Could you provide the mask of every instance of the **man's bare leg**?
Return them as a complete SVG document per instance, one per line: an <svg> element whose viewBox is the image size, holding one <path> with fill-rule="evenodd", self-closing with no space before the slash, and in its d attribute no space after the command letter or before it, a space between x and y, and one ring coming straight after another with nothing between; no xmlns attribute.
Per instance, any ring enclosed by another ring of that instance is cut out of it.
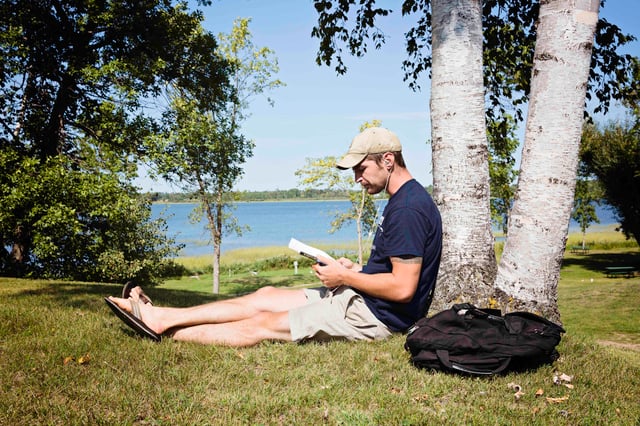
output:
<svg viewBox="0 0 640 426"><path fill-rule="evenodd" d="M249 318L238 321L216 324L206 324L184 327L168 331L174 340L194 342L204 344L214 344L237 347L251 346L265 340L292 341L288 316L288 312L261 312Z"/></svg>
<svg viewBox="0 0 640 426"><path fill-rule="evenodd" d="M302 289L290 289L270 287L264 287L251 294L239 297L186 308L176 308L152 306L148 304L140 303L141 320L151 329L160 334L172 328L209 324L218 324L236 322L253 317L261 313L270 312L276 312L285 313L289 310L306 304L306 297ZM127 299L110 297L120 308L131 312L131 302ZM135 300L139 298L140 290L137 286L131 292L131 298Z"/></svg>

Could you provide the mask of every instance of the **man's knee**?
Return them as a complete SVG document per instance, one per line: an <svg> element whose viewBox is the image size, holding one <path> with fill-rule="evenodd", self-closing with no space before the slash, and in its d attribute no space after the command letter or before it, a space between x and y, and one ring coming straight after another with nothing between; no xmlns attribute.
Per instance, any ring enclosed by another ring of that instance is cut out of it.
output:
<svg viewBox="0 0 640 426"><path fill-rule="evenodd" d="M278 290L276 287L272 286L264 286L255 291L254 294L261 297L268 297L272 295Z"/></svg>
<svg viewBox="0 0 640 426"><path fill-rule="evenodd" d="M250 295L246 299L256 311L269 312L282 312L287 311L305 304L307 299L303 290L299 289L280 288L271 286L267 286L259 289Z"/></svg>

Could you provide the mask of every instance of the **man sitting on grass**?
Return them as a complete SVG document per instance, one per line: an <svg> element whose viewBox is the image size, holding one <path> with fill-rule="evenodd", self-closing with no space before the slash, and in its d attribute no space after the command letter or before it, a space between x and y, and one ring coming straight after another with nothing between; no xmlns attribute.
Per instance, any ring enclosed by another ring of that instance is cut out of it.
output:
<svg viewBox="0 0 640 426"><path fill-rule="evenodd" d="M344 258L335 260L322 258L312 267L323 286L318 288L300 289L264 287L248 295L187 308L155 307L139 287L125 286L122 298L111 297L104 299L114 312L140 335L156 340L167 335L177 340L234 346L251 346L265 340L281 341L374 340L389 337L392 333L405 331L418 319L426 315L433 294L440 261L442 239L440 215L433 201L424 188L411 175L404 164L401 145L395 134L384 128L368 128L354 138L347 153L336 165L341 169L352 169L356 179L371 195L386 191L390 197L377 226L369 260L364 267Z"/></svg>

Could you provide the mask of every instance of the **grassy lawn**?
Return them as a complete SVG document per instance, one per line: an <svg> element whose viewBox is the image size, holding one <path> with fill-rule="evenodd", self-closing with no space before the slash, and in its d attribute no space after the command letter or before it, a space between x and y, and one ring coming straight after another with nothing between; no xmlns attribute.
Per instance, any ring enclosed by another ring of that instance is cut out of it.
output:
<svg viewBox="0 0 640 426"><path fill-rule="evenodd" d="M640 266L640 252L636 249L592 250L589 255L567 255L559 288L559 305L567 332L558 348L562 358L554 364L532 372L488 379L466 378L418 370L409 363L402 335L377 343L282 344L266 343L244 350L179 343L167 339L158 344L135 337L107 308L102 297L120 292L120 285L93 283L0 279L0 383L0 425L151 424L269 424L422 425L426 424L531 425L639 425L640 417L640 278L606 278L602 271L606 265L629 264ZM210 294L210 275L173 281L147 291L157 305L187 306L217 298ZM222 288L225 293L243 293L268 283L289 286L313 282L307 270L302 268L296 276L292 270L234 272L223 277ZM553 374L561 372L573 377L570 387L553 384ZM524 396L514 398L513 382L521 386Z"/></svg>

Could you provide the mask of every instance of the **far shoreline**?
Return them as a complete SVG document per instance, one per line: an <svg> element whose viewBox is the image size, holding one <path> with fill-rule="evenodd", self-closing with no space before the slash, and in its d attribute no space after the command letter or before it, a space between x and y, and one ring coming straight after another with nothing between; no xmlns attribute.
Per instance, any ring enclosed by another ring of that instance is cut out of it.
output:
<svg viewBox="0 0 640 426"><path fill-rule="evenodd" d="M318 199L290 198L292 199L276 199L254 200L250 200L234 201L228 204L252 203L285 202L326 202L347 201L350 199L346 198ZM198 201L163 201L160 200L156 201L152 201L151 204L174 205L197 204L201 203ZM385 200L385 198L377 198L376 201L380 201Z"/></svg>

